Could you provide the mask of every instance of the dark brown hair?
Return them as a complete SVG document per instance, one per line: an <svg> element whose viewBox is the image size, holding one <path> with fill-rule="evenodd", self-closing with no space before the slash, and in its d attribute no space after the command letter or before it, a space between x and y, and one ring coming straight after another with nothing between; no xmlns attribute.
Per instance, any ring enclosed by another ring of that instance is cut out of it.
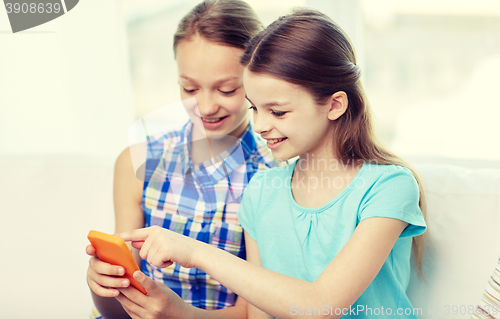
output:
<svg viewBox="0 0 500 319"><path fill-rule="evenodd" d="M339 160L347 162L358 160L373 162L380 164L394 164L404 166L411 169L419 185L420 195L419 207L426 219L426 209L424 193L421 179L404 161L387 150L376 140L373 132L370 108L360 80L360 69L357 64L354 48L345 32L328 17L317 11L306 9L296 9L292 14L281 17L252 39L241 59L241 63L251 72L269 75L303 87L312 94L318 104L323 105L335 92L344 91L348 98L348 107L345 113L338 119L333 127L334 145ZM426 234L413 238L413 250L418 273L422 278L422 256Z"/></svg>
<svg viewBox="0 0 500 319"><path fill-rule="evenodd" d="M194 35L198 35L209 41L219 44L244 49L252 37L257 33L262 30L263 26L253 9L245 2L239 0L206 0L195 7L180 21L174 37L173 47L175 55L178 44L183 40L190 40Z"/></svg>

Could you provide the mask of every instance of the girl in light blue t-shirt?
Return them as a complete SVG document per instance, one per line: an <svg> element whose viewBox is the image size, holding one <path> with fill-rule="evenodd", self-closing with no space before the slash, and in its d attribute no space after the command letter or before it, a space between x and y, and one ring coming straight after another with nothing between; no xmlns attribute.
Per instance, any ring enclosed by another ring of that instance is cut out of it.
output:
<svg viewBox="0 0 500 319"><path fill-rule="evenodd" d="M339 318L417 318L424 310L413 307L406 294L410 273L410 255L413 246L417 270L421 276L422 235L426 229L424 203L417 177L395 156L376 143L371 126L371 117L360 80L360 72L352 45L343 31L326 16L316 11L302 9L280 18L252 39L241 60L245 68L243 77L246 95L254 115L254 130L265 139L275 158L283 161L299 157L288 165L258 173L253 177L244 193L238 216L245 233L247 262L215 247L158 227L148 228L120 234L123 239L132 241L134 246L141 249L140 256L157 267L166 267L174 262L186 267L199 268L249 302L248 318L294 318L298 317ZM218 236L228 243L239 241L228 233ZM135 272L139 282L144 277L140 272Z"/></svg>

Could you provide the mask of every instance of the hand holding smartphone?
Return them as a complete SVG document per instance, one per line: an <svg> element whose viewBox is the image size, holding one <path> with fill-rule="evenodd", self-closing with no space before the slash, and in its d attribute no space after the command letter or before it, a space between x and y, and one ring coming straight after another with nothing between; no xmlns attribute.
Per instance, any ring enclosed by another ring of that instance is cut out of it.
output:
<svg viewBox="0 0 500 319"><path fill-rule="evenodd" d="M147 296L146 290L133 278L133 273L138 270L140 270L133 256L125 242L119 237L93 230L91 230L87 236L92 245L96 249L96 253L99 259L110 264L122 266L125 270L125 274L123 276L129 280L131 285Z"/></svg>

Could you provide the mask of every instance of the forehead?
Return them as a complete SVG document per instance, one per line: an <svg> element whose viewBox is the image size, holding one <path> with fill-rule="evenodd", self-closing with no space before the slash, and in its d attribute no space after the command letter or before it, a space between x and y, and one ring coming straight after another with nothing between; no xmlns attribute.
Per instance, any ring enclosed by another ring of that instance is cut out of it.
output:
<svg viewBox="0 0 500 319"><path fill-rule="evenodd" d="M243 81L247 97L256 104L272 102L281 102L301 100L304 98L303 94L310 95L305 89L300 86L272 76L265 74L251 72L245 67L243 74Z"/></svg>
<svg viewBox="0 0 500 319"><path fill-rule="evenodd" d="M216 81L217 79L231 77L241 77L243 68L238 62L244 50L210 42L198 36L196 36L188 41L185 40L180 42L177 48L177 63L180 76L184 75L190 78L201 81Z"/></svg>

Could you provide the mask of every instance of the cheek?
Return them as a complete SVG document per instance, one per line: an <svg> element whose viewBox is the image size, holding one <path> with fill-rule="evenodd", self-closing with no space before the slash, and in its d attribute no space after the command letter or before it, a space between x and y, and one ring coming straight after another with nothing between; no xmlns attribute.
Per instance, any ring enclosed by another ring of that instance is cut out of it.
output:
<svg viewBox="0 0 500 319"><path fill-rule="evenodd" d="M181 97L182 103L189 116L193 119L193 115L200 116L199 110L196 103L196 99L189 95L185 93L183 95L181 92Z"/></svg>
<svg viewBox="0 0 500 319"><path fill-rule="evenodd" d="M298 147L303 147L308 145L319 138L321 138L323 129L322 124L324 123L318 123L317 118L310 117L306 115L295 114L297 115L289 118L286 122L282 122L277 125L276 128L281 134L290 138L290 143Z"/></svg>
<svg viewBox="0 0 500 319"><path fill-rule="evenodd" d="M224 100L222 105L226 110L228 112L235 115L243 115L247 113L248 109L248 108L244 95L236 95L238 96L229 97Z"/></svg>

